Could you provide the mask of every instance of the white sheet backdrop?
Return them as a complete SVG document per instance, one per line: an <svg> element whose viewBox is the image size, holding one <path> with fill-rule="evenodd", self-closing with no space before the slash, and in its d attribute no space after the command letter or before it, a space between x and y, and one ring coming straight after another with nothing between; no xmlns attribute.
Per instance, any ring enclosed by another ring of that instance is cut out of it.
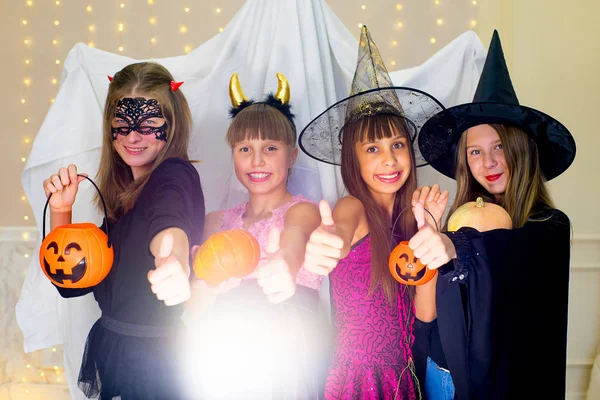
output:
<svg viewBox="0 0 600 400"><path fill-rule="evenodd" d="M186 55L155 60L169 69L177 80L186 82L181 88L188 99L195 120L190 150L191 158L203 160L198 166L208 211L231 206L245 200L246 194L232 172L230 152L224 140L228 119L229 100L227 86L232 72L238 72L245 94L250 98L260 98L263 94L276 89L276 72L283 72L290 83L293 108L299 130L329 105L348 94L357 56L357 41L323 0L248 0L222 32ZM36 213L36 223L41 232L42 212L45 200L41 182L64 165L75 163L82 172L95 176L100 158L102 110L108 87L107 77L136 60L77 44L65 59L59 92L36 137L21 180L24 190ZM73 398L84 398L75 385L87 332L101 314L92 295L66 300L60 297L41 272L36 256L32 258L16 309L18 323L23 333L25 351L29 352L63 343L65 353L65 371L70 383ZM476 34L469 31L461 35L420 66L390 73L395 85L414 87L431 93L447 107L471 101L485 59L486 51ZM343 192L339 171L328 165L320 164L301 153L290 182L291 189L316 200L324 198L333 204ZM74 221L100 222L100 216L92 205L93 187L83 182L73 211ZM454 182L442 176L428 166L418 170L420 184L439 183L454 195ZM327 281L322 294L327 294Z"/></svg>

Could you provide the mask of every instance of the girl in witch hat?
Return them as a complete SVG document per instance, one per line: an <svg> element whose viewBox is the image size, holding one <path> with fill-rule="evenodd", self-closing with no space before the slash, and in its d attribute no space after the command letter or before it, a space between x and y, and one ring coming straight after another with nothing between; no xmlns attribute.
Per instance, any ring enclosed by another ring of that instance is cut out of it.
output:
<svg viewBox="0 0 600 400"><path fill-rule="evenodd" d="M481 197L506 209L512 220L512 230L500 229L484 232L465 227L455 232L438 232L426 225L408 242L415 253L430 268L438 268L437 307L439 337L455 386L457 399L499 399L564 398L565 390L570 243L571 228L569 218L553 204L546 182L562 174L573 162L576 149L574 139L566 127L554 118L538 110L520 105L511 82L498 35L495 30L473 102L447 109L429 120L422 129L418 144L424 157L438 172L457 180L457 193L450 214L466 203ZM543 367L539 374L530 372L537 366ZM418 206L415 213L423 214Z"/></svg>
<svg viewBox="0 0 600 400"><path fill-rule="evenodd" d="M203 236L205 240L215 232L233 229L244 229L256 238L260 246L260 261L255 271L241 279L232 278L213 289L199 279L194 285L201 302L212 296L215 302L202 311L190 312L207 320L204 329L200 322L201 333L206 338L197 353L202 365L198 374L200 399L299 399L312 400L321 398L319 373L324 367L315 360L324 352L317 346L319 337L317 311L322 276L311 272L303 267L305 248L309 235L320 223L319 211L315 203L300 195L293 195L288 191L287 182L298 153L296 145L296 128L290 102L290 87L284 75L277 73L278 89L276 93L267 95L263 101L248 100L242 91L237 72L231 76L229 89L232 105L230 112L232 120L227 132L226 139L231 148L236 177L248 191L249 201L232 208L209 213Z"/></svg>
<svg viewBox="0 0 600 400"><path fill-rule="evenodd" d="M415 140L420 129L427 119L444 109L434 97L416 89L393 86L380 54L367 29L363 27L359 43L358 60L350 96L333 105L311 122L300 135L300 146L305 153L319 161L341 166L341 175L349 195L340 199L332 212L326 200L320 203L321 226L312 233L306 250L305 267L322 275L329 275L333 322L335 331L334 353L325 386L325 399L414 399L418 397L418 385L415 381L412 350L415 316L428 322L435 317L435 280L415 289L398 283L389 272L388 259L392 248L402 240L407 240L418 230L410 208L413 196L419 200L421 191L417 190L416 168L424 164ZM439 223L447 202L448 191L441 193L437 187L423 196L423 201Z"/></svg>
<svg viewBox="0 0 600 400"><path fill-rule="evenodd" d="M96 199L101 211L105 200L108 220L102 225L114 247L114 263L106 278L96 286L84 289L57 288L61 296L68 298L93 293L103 314L88 334L77 385L87 397L158 400L183 398L180 361L176 356L183 324L181 320L184 302L190 298L189 267L189 245L200 240L204 219L204 200L198 173L188 158L187 150L192 124L191 115L186 98L178 88L184 82L174 82L169 71L157 63L143 62L126 66L111 78L104 112L102 153L98 175L99 189L103 196ZM71 212L81 180L73 164L44 180L44 189L49 199L51 228L71 223Z"/></svg>

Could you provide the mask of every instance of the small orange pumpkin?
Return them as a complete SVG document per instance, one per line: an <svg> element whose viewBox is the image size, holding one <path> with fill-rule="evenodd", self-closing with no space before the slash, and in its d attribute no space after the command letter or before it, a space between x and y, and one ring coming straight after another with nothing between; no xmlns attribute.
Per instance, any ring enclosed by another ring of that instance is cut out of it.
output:
<svg viewBox="0 0 600 400"><path fill-rule="evenodd" d="M397 281L403 284L414 286L422 285L430 281L436 274L438 270L431 270L421 263L419 259L415 257L413 251L408 245L408 241L401 241L394 249L390 255L389 260L389 268L392 275Z"/></svg>
<svg viewBox="0 0 600 400"><path fill-rule="evenodd" d="M491 203L485 203L482 197L478 197L475 202L468 202L459 207L448 219L448 231L456 231L462 227L471 227L481 232L501 228L508 229L512 229L512 220L510 216L504 208L498 205Z"/></svg>
<svg viewBox="0 0 600 400"><path fill-rule="evenodd" d="M94 286L101 282L108 274L112 267L114 256L113 247L108 245L108 236L93 223L80 223L60 226L56 228L47 235L42 242L39 255L40 264L44 273L55 285L65 288L86 288Z"/></svg>
<svg viewBox="0 0 600 400"><path fill-rule="evenodd" d="M236 277L241 278L253 272L259 263L261 252L260 247L257 241L251 234L244 230L240 229L229 230L218 232L210 236L200 247L195 254L193 262L193 268L195 273L198 278L203 280L210 286L215 286L232 277Z"/></svg>

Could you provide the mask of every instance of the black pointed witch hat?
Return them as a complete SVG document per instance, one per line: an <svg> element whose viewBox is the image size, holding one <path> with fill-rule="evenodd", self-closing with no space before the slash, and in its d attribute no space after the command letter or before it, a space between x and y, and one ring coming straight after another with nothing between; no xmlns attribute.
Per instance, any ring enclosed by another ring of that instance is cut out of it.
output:
<svg viewBox="0 0 600 400"><path fill-rule="evenodd" d="M299 137L299 148L309 156L319 161L336 165L341 165L341 151L344 127L364 117L381 114L396 115L405 119L414 148L416 165L421 166L426 164L425 160L421 157L416 139L419 131L425 122L431 117L444 109L443 105L431 95L414 88L394 86L388 73L378 49L372 39L366 26L362 26L359 44L357 66L355 72L349 97L339 101L320 114L304 128Z"/></svg>
<svg viewBox="0 0 600 400"><path fill-rule="evenodd" d="M464 104L446 109L428 120L419 133L419 146L421 153L430 165L442 174L454 179L456 170L456 154L458 141L463 133L469 128L483 124L504 124L519 127L537 143L540 160L540 165L546 179L551 180L568 169L575 157L576 149L574 138L566 127L554 118L538 110L520 105L511 81L498 33L495 29L490 45L482 73L472 103Z"/></svg>

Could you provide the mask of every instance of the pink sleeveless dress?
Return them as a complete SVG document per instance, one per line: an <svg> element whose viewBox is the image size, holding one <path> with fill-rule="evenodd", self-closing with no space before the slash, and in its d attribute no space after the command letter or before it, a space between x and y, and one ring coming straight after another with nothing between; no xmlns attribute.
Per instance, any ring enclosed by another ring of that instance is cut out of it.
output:
<svg viewBox="0 0 600 400"><path fill-rule="evenodd" d="M334 354L325 385L325 400L416 400L415 385L409 363L412 357L411 346L413 331L412 303L406 291L399 290L397 302L391 305L381 287L369 294L371 270L371 248L370 237L366 236L355 244L348 255L341 260L329 276L332 313L335 335Z"/></svg>
<svg viewBox="0 0 600 400"><path fill-rule="evenodd" d="M198 398L207 399L315 400L322 399L322 390L327 366L326 351L323 347L323 325L318 315L318 291L323 277L311 273L302 267L298 274L296 292L293 297L279 304L270 303L256 281L256 271L243 279L240 286L218 296L206 329L216 332L208 343L205 356L215 353L224 366L211 363L197 375L201 388ZM283 229L285 213L292 205L309 200L296 195L291 201L273 211L271 217L257 222L247 229L259 242L261 249L261 258L258 269L266 262L266 249L269 231L274 227ZM242 219L248 203L244 203L223 212L221 230L244 229ZM222 382L223 376L227 381L226 385Z"/></svg>

